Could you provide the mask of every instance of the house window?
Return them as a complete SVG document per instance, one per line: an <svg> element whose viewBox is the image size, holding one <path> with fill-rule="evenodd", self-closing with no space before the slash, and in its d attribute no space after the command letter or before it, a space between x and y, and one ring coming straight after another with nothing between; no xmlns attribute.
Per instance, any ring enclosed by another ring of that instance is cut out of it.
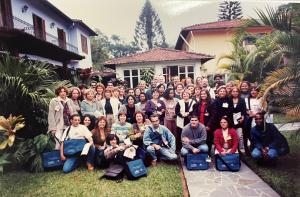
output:
<svg viewBox="0 0 300 197"><path fill-rule="evenodd" d="M87 39L85 36L81 35L81 39L82 51L83 52L87 54L88 54L88 50Z"/></svg>
<svg viewBox="0 0 300 197"><path fill-rule="evenodd" d="M45 20L44 20L40 17L34 14L33 15L33 20L34 28L34 32L36 37L41 39L46 40L46 35L45 24Z"/></svg>
<svg viewBox="0 0 300 197"><path fill-rule="evenodd" d="M58 37L59 47L64 48L62 49L66 49L66 35L63 29L57 28Z"/></svg>
<svg viewBox="0 0 300 197"><path fill-rule="evenodd" d="M133 88L137 86L139 82L140 76L140 69L127 69L129 70L124 70L124 79L127 83L128 87Z"/></svg>

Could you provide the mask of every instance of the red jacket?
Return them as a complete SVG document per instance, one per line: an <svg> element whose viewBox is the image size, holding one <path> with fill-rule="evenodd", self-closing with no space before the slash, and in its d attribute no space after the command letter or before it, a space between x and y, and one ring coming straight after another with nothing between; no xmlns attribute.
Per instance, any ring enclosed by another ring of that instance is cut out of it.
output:
<svg viewBox="0 0 300 197"><path fill-rule="evenodd" d="M232 138L228 140L227 139L228 149L231 149L230 153L232 154L236 152L237 151L239 138L235 129L233 128L228 128L228 136L229 136ZM217 150L220 153L224 151L223 147L225 142L222 132L222 129L217 129L214 133L214 143Z"/></svg>

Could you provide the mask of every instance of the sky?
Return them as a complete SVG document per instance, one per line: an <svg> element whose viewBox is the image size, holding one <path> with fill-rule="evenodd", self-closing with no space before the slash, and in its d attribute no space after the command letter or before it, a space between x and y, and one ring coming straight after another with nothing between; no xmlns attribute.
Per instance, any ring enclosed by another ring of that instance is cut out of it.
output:
<svg viewBox="0 0 300 197"><path fill-rule="evenodd" d="M133 41L133 38L135 26L144 4L145 0L63 0L48 0L54 5L70 17L74 19L82 19L87 25L93 29L98 29L105 34L109 36L114 34L119 36L127 42ZM218 6L221 1L213 0L150 0L157 13L161 20L163 29L165 33L167 43L171 45L175 45L181 29L188 26L201 23L213 22L218 20ZM244 18L256 17L255 9L264 9L268 6L272 7L276 7L281 4L287 3L292 1L278 0L242 0L241 3ZM300 2L300 0L292 2Z"/></svg>

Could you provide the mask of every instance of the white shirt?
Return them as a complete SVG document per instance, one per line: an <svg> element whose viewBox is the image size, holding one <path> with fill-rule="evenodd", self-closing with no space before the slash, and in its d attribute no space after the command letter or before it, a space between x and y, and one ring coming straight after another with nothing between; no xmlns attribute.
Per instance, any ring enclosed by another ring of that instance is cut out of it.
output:
<svg viewBox="0 0 300 197"><path fill-rule="evenodd" d="M92 134L88 129L86 126L80 124L76 127L75 127L71 125L71 128L69 132L67 140L68 139L85 139L92 140ZM65 129L61 139L62 143L65 140L67 133L68 128L66 129Z"/></svg>

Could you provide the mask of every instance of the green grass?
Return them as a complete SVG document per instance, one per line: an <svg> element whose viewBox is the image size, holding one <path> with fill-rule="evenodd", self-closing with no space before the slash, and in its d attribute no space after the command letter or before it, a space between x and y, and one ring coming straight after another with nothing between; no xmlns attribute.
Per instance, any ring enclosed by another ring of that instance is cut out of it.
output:
<svg viewBox="0 0 300 197"><path fill-rule="evenodd" d="M148 168L148 176L137 180L131 181L124 179L124 181L120 183L116 183L115 181L103 180L97 180L105 172L102 170L97 170L93 172L89 172L82 167L69 174L64 174L60 171L40 173L35 174L26 172L11 172L0 176L0 197L9 196L20 196L24 197L41 196L98 196L102 197L107 196L111 197L120 196L124 197L129 196L181 196L183 195L181 179L179 173L179 166L175 165L169 165L163 163L154 168Z"/></svg>
<svg viewBox="0 0 300 197"><path fill-rule="evenodd" d="M275 113L273 117L273 120L274 124L280 124L287 123L291 121L285 114L279 113Z"/></svg>
<svg viewBox="0 0 300 197"><path fill-rule="evenodd" d="M283 157L279 158L277 165L272 167L268 166L257 165L257 163L250 158L247 158L245 162L246 162L249 167L255 172L266 182L283 197L293 197L300 196L300 166L299 168L300 160L300 134L297 135L295 131L291 131L287 132L283 132L287 139L291 150L289 154Z"/></svg>

